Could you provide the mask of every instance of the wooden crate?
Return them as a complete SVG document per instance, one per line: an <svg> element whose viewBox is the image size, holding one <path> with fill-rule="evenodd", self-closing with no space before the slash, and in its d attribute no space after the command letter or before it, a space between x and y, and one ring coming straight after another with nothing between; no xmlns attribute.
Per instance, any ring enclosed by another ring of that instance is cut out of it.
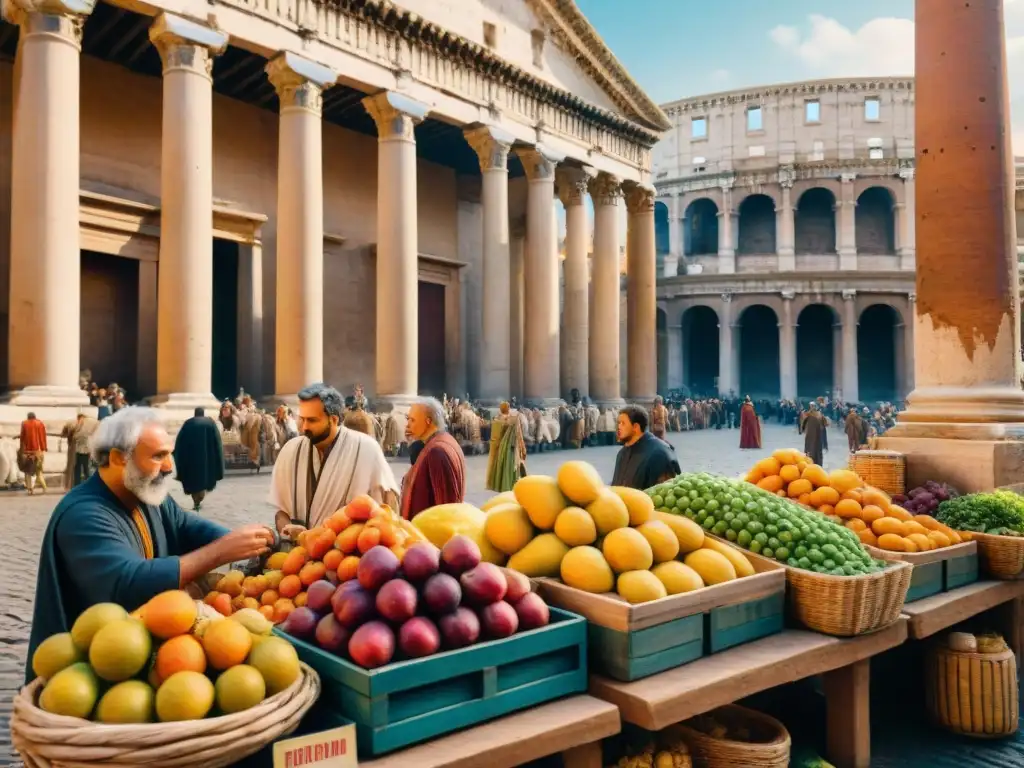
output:
<svg viewBox="0 0 1024 768"><path fill-rule="evenodd" d="M890 561L910 562L914 567L906 600L908 603L975 582L978 578L978 564L977 543L972 541L925 552L909 553L884 550L868 546L873 557Z"/></svg>
<svg viewBox="0 0 1024 768"><path fill-rule="evenodd" d="M586 646L586 622L580 617L552 606L549 626L420 659L400 661L370 671L306 642L284 635L296 648L300 657L321 675L322 693L318 708L355 722L360 756L369 758L563 696L587 691Z"/></svg>
<svg viewBox="0 0 1024 768"><path fill-rule="evenodd" d="M535 579L536 590L549 603L588 618L589 656L591 670L621 681L637 680L695 660L707 653L712 653L782 631L784 607L785 573L783 568L775 564L754 563L758 573L752 576L686 593L634 605L615 594L595 594L572 588L555 579Z"/></svg>

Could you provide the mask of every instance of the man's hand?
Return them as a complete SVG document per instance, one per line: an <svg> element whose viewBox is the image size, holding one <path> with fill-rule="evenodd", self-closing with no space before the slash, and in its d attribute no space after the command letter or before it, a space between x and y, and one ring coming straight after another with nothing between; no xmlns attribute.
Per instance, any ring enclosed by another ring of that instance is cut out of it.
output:
<svg viewBox="0 0 1024 768"><path fill-rule="evenodd" d="M228 533L217 541L219 555L222 559L222 564L230 563L245 560L267 553L274 542L274 533L267 527L260 524L249 524Z"/></svg>
<svg viewBox="0 0 1024 768"><path fill-rule="evenodd" d="M293 541L297 540L299 535L307 529L303 525L289 524L284 526L280 532L283 537L291 539Z"/></svg>

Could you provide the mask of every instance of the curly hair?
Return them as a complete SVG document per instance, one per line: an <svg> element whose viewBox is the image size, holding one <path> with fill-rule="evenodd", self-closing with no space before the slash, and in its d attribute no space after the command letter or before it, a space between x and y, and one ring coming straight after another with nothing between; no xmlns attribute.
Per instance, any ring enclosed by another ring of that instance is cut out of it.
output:
<svg viewBox="0 0 1024 768"><path fill-rule="evenodd" d="M337 416L339 420L343 417L344 407L344 401L338 390L322 382L317 382L307 386L298 393L298 399L303 402L318 400L322 403L325 413L329 416Z"/></svg>

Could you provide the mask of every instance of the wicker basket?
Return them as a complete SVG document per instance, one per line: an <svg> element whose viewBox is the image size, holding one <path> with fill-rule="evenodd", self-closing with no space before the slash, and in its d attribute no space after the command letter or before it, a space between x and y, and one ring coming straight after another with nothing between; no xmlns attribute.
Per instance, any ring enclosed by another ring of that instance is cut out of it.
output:
<svg viewBox="0 0 1024 768"><path fill-rule="evenodd" d="M70 717L48 714L35 705L44 681L38 679L21 690L15 699L11 727L12 740L27 768L92 768L103 765L217 768L230 765L257 752L280 737L292 733L320 694L320 678L312 668L302 663L300 677L287 689L242 712L203 720L135 725L105 725Z"/></svg>
<svg viewBox="0 0 1024 768"><path fill-rule="evenodd" d="M954 733L983 738L1000 738L1016 733L1018 726L1018 688L1016 662L1013 652L1008 649L994 654L986 654L956 651L937 645L929 650L926 660L926 700L929 714L936 724Z"/></svg>
<svg viewBox="0 0 1024 768"><path fill-rule="evenodd" d="M892 451L870 450L862 450L851 455L849 462L849 468L865 481L869 485L879 488L891 495L904 494L906 490L906 458L904 454Z"/></svg>
<svg viewBox="0 0 1024 768"><path fill-rule="evenodd" d="M695 768L787 768L790 762L791 740L789 733L781 722L767 715L738 705L730 704L666 729L677 734L689 745ZM713 737L693 726L703 718L712 718L732 730L741 727L748 729L752 737L750 741L739 741Z"/></svg>
<svg viewBox="0 0 1024 768"><path fill-rule="evenodd" d="M1014 579L1020 576L1024 570L1024 537L1017 537L975 533L971 533L971 539L977 543L981 569L989 575L997 579Z"/></svg>

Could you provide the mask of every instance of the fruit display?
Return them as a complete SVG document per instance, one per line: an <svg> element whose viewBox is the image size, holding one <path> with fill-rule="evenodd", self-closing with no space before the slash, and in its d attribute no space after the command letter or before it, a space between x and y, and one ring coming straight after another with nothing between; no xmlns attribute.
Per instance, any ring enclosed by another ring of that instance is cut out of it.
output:
<svg viewBox="0 0 1024 768"><path fill-rule="evenodd" d="M848 470L834 470L830 473L810 462L804 454L794 450L782 449L756 463L745 479L759 488L818 511L831 521L844 526L855 533L863 544L891 551L912 553L942 548L961 543L963 537L926 514L914 514L893 502L883 490L866 485L856 473Z"/></svg>
<svg viewBox="0 0 1024 768"><path fill-rule="evenodd" d="M949 499L940 503L935 519L941 524L957 531L971 533L983 533L1016 537L1024 535L1024 497L1009 491L996 491L989 493L975 493Z"/></svg>
<svg viewBox="0 0 1024 768"><path fill-rule="evenodd" d="M114 724L134 724L194 720L246 710L290 686L300 675L299 659L290 642L270 636L273 624L257 611L243 608L229 618L204 616L200 606L186 592L174 590L156 596L131 615L115 603L94 604L80 615L70 631L51 636L38 646L31 661L34 673L45 680L38 705L47 712Z"/></svg>
<svg viewBox="0 0 1024 768"><path fill-rule="evenodd" d="M569 461L560 466L557 477L534 475L519 479L512 492L491 498L484 514L483 533L490 547L508 557L508 568L530 577L558 577L568 586L592 593L613 593L634 604L698 589L753 574L754 569L742 553L718 541L706 539L703 530L689 520L656 511L650 497L638 489L605 486L594 466L582 461Z"/></svg>
<svg viewBox="0 0 1024 768"><path fill-rule="evenodd" d="M618 743L613 745L612 751L620 755L615 762L608 763L608 768L693 768L693 760L688 746L678 735L667 730L655 734L632 729L617 739Z"/></svg>
<svg viewBox="0 0 1024 768"><path fill-rule="evenodd" d="M684 474L647 490L660 514L683 516L699 524L703 530L725 538L742 548L794 567L837 576L854 576L878 571L885 566L884 562L874 560L851 528L840 525L790 499L740 480L704 473Z"/></svg>
<svg viewBox="0 0 1024 768"><path fill-rule="evenodd" d="M941 502L960 496L957 490L947 484L929 480L923 485L913 489L906 494L897 494L892 497L892 501L913 514L935 515Z"/></svg>
<svg viewBox="0 0 1024 768"><path fill-rule="evenodd" d="M528 578L483 560L478 544L467 535L456 534L439 549L428 541L414 542L400 555L380 544L363 553L353 576L336 586L324 579L309 585L306 604L291 611L281 626L282 631L366 668L378 668L396 659L418 658L475 644L480 641L505 638L516 633L545 626L550 620L548 605L532 590Z"/></svg>

